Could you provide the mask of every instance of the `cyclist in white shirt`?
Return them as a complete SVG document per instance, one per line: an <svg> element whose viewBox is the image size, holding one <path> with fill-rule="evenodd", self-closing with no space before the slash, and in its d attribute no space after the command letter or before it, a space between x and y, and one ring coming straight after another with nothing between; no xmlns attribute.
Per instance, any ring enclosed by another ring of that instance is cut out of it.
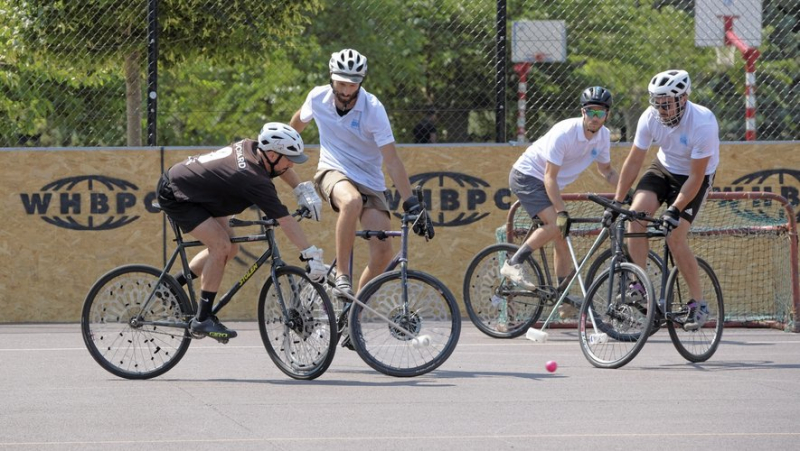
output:
<svg viewBox="0 0 800 451"><path fill-rule="evenodd" d="M315 188L339 215L336 227L337 289L353 296L349 264L358 220L368 230L388 230L390 226L390 210L385 194L386 188L383 164L403 199L404 211L417 212L420 206L412 191L406 170L396 151L394 137L385 108L379 100L361 86L367 71L367 59L355 50L346 49L333 53L329 62L330 83L311 90L300 110L295 113L289 124L301 133L312 119L316 121L320 137L320 158L317 172L314 178ZM370 259L359 280L359 288L383 271L394 255L390 240L369 240Z"/></svg>
<svg viewBox="0 0 800 451"><path fill-rule="evenodd" d="M576 179L594 161L598 170L612 186L616 186L619 176L610 163L610 134L604 124L608 118L612 104L612 94L604 88L597 86L588 88L583 92L580 99L582 116L565 120L556 124L542 137L528 147L515 163L509 177L509 186L531 218L537 215L544 225L535 230L515 254L501 267L501 274L518 284L532 289L536 286L523 267L523 262L536 250L553 240L555 249L554 263L559 282L570 273L571 262L565 238L569 227L569 215L561 195L562 190ZM572 316L576 307L568 302L562 304L561 317Z"/></svg>
<svg viewBox="0 0 800 451"><path fill-rule="evenodd" d="M698 265L688 242L689 230L713 184L713 180L719 161L719 129L715 116L708 108L689 102L688 97L691 92L691 82L688 72L681 70L670 70L654 75L648 86L650 107L644 111L639 120L633 146L623 166L616 192L616 200L622 199L632 185L642 166L648 149L654 143L660 146L656 158L637 184L631 209L653 213L665 202L669 205L662 217L665 226L673 229L667 240L678 268L689 288L691 299L685 309L684 330L696 330L703 325L708 315L707 305L702 296ZM647 238L630 238L628 245L633 262L644 267L649 249ZM629 228L633 232L643 232L646 226L632 221ZM610 210L603 213L608 221L615 219L616 215ZM632 286L631 291L640 288Z"/></svg>

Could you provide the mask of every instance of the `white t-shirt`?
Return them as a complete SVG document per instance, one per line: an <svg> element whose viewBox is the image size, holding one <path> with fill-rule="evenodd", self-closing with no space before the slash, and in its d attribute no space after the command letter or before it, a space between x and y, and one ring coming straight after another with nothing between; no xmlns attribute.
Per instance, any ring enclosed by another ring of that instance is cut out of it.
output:
<svg viewBox="0 0 800 451"><path fill-rule="evenodd" d="M687 176L690 174L691 160L710 157L704 176L715 172L719 163L719 130L717 121L714 114L707 108L687 101L685 113L677 127L666 127L658 121L658 112L652 107L647 108L640 117L633 144L638 148L646 150L654 143L660 146L656 157L670 173Z"/></svg>
<svg viewBox="0 0 800 451"><path fill-rule="evenodd" d="M341 172L354 181L377 191L384 191L386 187L384 174L382 170L383 158L380 147L395 141L388 117L383 105L375 96L360 88L355 106L343 116L339 116L336 110L333 91L331 85L317 86L310 91L300 111L300 120L307 123L314 119L318 127L320 136L320 157L318 169L333 169Z"/></svg>
<svg viewBox="0 0 800 451"><path fill-rule="evenodd" d="M558 188L563 189L578 178L580 174L594 161L601 163L610 163L610 137L609 130L603 125L589 141L585 136L582 116L562 121L553 126L547 133L532 144L517 160L513 167L520 172L543 181L547 162L560 166L557 178Z"/></svg>

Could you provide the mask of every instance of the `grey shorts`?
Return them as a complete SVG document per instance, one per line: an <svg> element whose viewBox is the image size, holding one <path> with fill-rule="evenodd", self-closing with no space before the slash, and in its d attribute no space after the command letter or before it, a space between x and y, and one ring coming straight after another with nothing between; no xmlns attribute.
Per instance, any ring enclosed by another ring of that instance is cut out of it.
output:
<svg viewBox="0 0 800 451"><path fill-rule="evenodd" d="M314 177L314 184L315 188L323 200L328 203L334 211L338 212L339 210L331 200L331 194L335 185L340 182L346 181L355 187L362 196L364 203L364 208L371 208L384 211L389 215L390 209L387 200L386 193L374 190L353 181L339 171L328 169L318 170Z"/></svg>
<svg viewBox="0 0 800 451"><path fill-rule="evenodd" d="M536 216L543 210L548 207L553 206L547 194L543 181L535 177L524 174L513 168L509 176L509 186L511 190L518 198L525 211L532 217Z"/></svg>

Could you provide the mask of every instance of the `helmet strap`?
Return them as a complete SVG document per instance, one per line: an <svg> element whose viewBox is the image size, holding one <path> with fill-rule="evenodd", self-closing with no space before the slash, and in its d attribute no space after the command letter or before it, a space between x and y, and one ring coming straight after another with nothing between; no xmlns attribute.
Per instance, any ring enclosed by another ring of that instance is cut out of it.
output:
<svg viewBox="0 0 800 451"><path fill-rule="evenodd" d="M283 154L277 154L278 158L274 162L269 159L266 152L264 152L264 158L269 167L269 174L270 178L280 177L279 176L286 172L287 168L279 172L274 169L284 156Z"/></svg>

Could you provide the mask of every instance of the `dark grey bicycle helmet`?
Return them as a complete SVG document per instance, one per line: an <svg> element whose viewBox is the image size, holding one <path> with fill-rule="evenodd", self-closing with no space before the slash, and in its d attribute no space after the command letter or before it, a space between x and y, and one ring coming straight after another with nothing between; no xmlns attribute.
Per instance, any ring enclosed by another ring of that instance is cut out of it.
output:
<svg viewBox="0 0 800 451"><path fill-rule="evenodd" d="M595 87L590 87L583 91L580 101L582 107L589 105L598 105L603 106L610 110L613 102L611 92L604 88L599 86L593 86Z"/></svg>

